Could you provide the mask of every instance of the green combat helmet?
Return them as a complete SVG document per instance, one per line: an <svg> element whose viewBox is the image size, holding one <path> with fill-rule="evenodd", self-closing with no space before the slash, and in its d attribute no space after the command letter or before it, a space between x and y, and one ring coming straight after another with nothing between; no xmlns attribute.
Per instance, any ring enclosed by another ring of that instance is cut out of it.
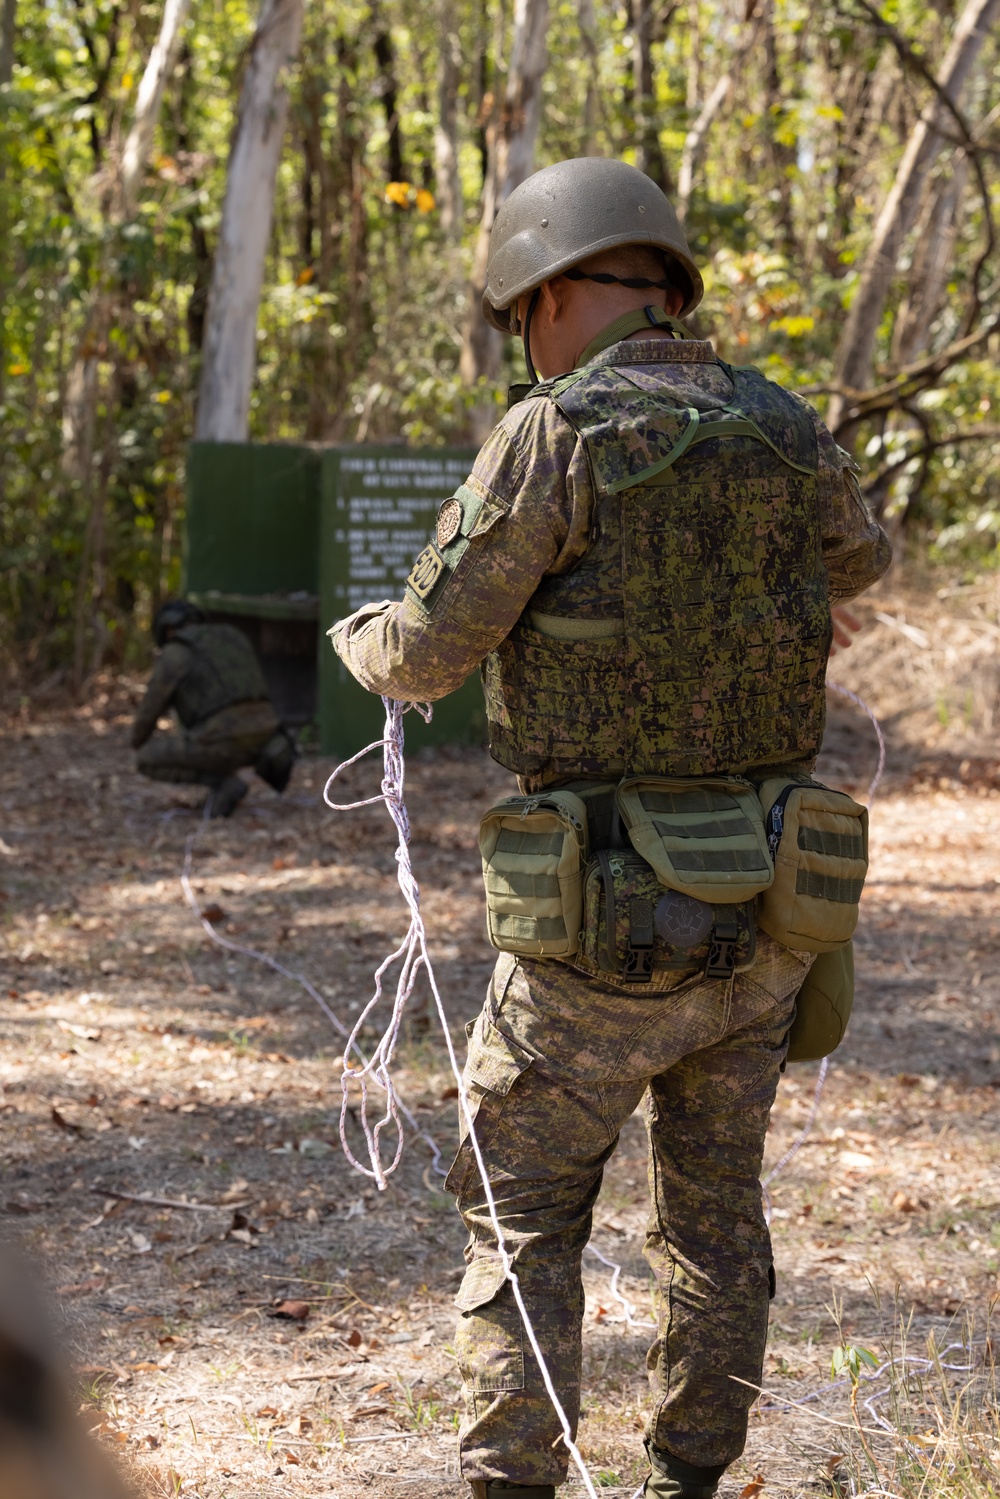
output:
<svg viewBox="0 0 1000 1499"><path fill-rule="evenodd" d="M502 206L492 228L482 309L485 320L504 333L517 332L512 311L519 297L596 253L625 245L647 245L661 249L667 257L673 283L686 295L680 316L690 313L704 297L703 282L674 209L659 187L641 171L621 161L596 157L567 159L538 171L515 189Z"/></svg>

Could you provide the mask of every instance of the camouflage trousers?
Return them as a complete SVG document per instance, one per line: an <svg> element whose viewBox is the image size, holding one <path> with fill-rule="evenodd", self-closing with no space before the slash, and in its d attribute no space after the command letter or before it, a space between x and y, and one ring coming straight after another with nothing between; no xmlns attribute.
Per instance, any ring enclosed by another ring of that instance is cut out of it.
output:
<svg viewBox="0 0 1000 1499"><path fill-rule="evenodd" d="M472 1027L465 1076L498 1213L539 1342L575 1433L579 1413L583 1292L580 1264L603 1174L624 1124L645 1095L650 1206L644 1252L657 1286L658 1332L646 1359L654 1398L646 1434L655 1445L700 1468L731 1463L743 1450L752 1391L729 1376L760 1383L774 1271L759 1182L764 1141L795 1001L809 962L761 935L753 968L727 982L693 979L657 995L595 981L560 962L499 957L483 1011ZM456 1344L467 1408L459 1439L463 1477L532 1485L564 1482L568 1456L498 1254L479 1175L468 1139L463 1139L448 1180L470 1234L466 1271L456 1302L460 1312Z"/></svg>
<svg viewBox="0 0 1000 1499"><path fill-rule="evenodd" d="M242 767L255 764L261 752L279 728L279 722L269 702L237 703L218 712L192 729L176 734L157 733L137 752L136 767L140 774L152 779L177 784L197 784L214 787Z"/></svg>

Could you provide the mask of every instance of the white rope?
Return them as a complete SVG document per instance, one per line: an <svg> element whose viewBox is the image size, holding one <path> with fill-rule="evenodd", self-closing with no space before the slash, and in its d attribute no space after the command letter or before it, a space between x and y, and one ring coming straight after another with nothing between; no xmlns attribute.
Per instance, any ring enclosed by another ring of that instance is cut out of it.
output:
<svg viewBox="0 0 1000 1499"><path fill-rule="evenodd" d="M471 1146L482 1185L501 1262L549 1398L562 1429L563 1440L591 1499L598 1499L590 1472L573 1438L570 1423L559 1397L524 1301L512 1254L508 1249L475 1127L475 1115L471 1106L427 948L426 934L419 906L419 888L412 872L409 850L410 827L404 803L403 718L407 706L383 696L386 718L384 736L333 772L324 791L324 800L337 811L384 802L397 830L397 879L410 915L409 929L400 946L378 969L374 996L362 1014L362 1021L382 996L382 977L395 960L402 960L392 1012L383 1036L370 1062L356 1068L345 1065L342 1080L345 1104L350 1081L360 1081L362 1089L361 1121L369 1151L370 1170L357 1162L346 1141L342 1117L341 1137L349 1161L384 1188L386 1176L397 1166L402 1148L402 1129L394 1110L395 1098L389 1068L398 1037L401 1018L421 967L425 970L441 1026ZM340 772L382 744L384 767L381 794L340 807L329 799L329 789ZM387 1095L386 1115L372 1128L366 1115L368 1077L377 1078ZM396 1153L387 1167L380 1155L380 1130L391 1118L399 1132ZM430 707L419 711L429 720Z"/></svg>
<svg viewBox="0 0 1000 1499"><path fill-rule="evenodd" d="M649 1319L637 1319L635 1315L636 1307L618 1288L618 1281L622 1271L622 1266L604 1255L589 1241L584 1247L584 1251L592 1254L613 1272L609 1287L611 1296L620 1303L624 1311L624 1319L629 1326L636 1329L656 1329L657 1324Z"/></svg>

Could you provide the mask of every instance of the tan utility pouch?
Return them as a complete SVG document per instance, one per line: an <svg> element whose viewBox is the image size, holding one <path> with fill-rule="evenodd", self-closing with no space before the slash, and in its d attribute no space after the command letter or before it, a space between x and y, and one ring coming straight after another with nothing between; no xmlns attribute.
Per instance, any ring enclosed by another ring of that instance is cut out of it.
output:
<svg viewBox="0 0 1000 1499"><path fill-rule="evenodd" d="M583 870L588 856L587 814L583 801L574 793L559 789L528 796L511 796L492 807L481 820L479 838L486 892L488 936L494 948L530 957L570 957L578 951L582 921Z"/></svg>
<svg viewBox="0 0 1000 1499"><path fill-rule="evenodd" d="M783 777L765 780L759 791L775 867L775 881L758 902L757 918L759 926L781 944L794 949L822 953L846 946L856 929L861 894L868 867L868 811L846 794L810 781L790 782Z"/></svg>
<svg viewBox="0 0 1000 1499"><path fill-rule="evenodd" d="M727 904L748 900L769 888L775 875L765 833L761 805L751 784L736 778L680 779L636 777L621 781L617 796L619 809L633 847L652 867L662 885L705 902Z"/></svg>

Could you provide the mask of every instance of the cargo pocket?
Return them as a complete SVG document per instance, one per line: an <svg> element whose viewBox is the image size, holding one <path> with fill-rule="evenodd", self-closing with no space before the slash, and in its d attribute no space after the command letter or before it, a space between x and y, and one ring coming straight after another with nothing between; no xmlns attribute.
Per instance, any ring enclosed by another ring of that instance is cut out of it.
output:
<svg viewBox="0 0 1000 1499"><path fill-rule="evenodd" d="M481 1012L473 1024L469 1038L469 1053L463 1075L480 1147L485 1150L497 1127L508 1095L518 1077L530 1067L533 1058L495 1026L485 1012ZM457 1154L445 1182L445 1190L460 1196L471 1172L476 1170L475 1158L468 1136L468 1126L463 1109L460 1124L462 1138Z"/></svg>
<svg viewBox="0 0 1000 1499"><path fill-rule="evenodd" d="M497 1256L476 1257L469 1265L454 1303L461 1313L456 1340L456 1349L467 1391L473 1395L524 1389L523 1325L512 1292L507 1288L503 1264Z"/></svg>

